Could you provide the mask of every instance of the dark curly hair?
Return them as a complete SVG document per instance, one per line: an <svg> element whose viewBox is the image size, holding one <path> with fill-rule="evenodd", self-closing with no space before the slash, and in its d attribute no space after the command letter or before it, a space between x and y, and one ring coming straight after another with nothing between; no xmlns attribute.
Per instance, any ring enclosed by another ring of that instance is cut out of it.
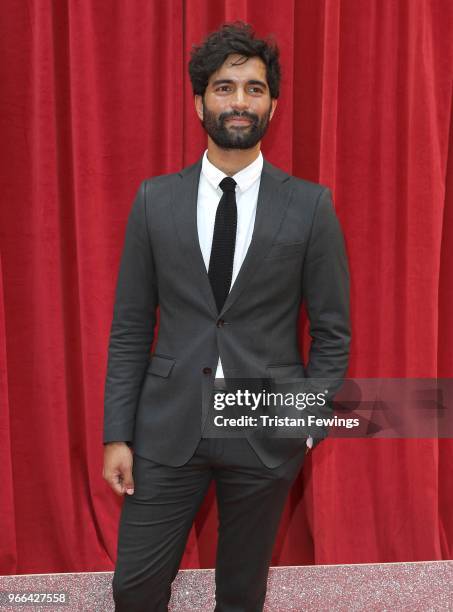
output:
<svg viewBox="0 0 453 612"><path fill-rule="evenodd" d="M230 54L239 54L247 58L258 57L263 61L266 67L266 76L270 92L271 98L278 98L281 74L279 59L279 50L273 39L268 38L267 40L255 38L253 27L239 20L233 23L226 23L218 30L208 35L201 45L197 46L193 45L189 65L189 73L194 94L203 96L205 92L210 76L220 68ZM240 64L247 60L236 62Z"/></svg>

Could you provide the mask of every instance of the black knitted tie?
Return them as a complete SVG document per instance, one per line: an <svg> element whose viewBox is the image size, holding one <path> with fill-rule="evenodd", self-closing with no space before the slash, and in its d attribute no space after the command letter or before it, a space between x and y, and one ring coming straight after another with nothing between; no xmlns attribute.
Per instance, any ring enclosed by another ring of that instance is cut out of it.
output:
<svg viewBox="0 0 453 612"><path fill-rule="evenodd" d="M230 289L232 275L237 223L237 212L235 192L236 182L230 177L225 177L219 185L223 193L217 208L210 260L208 274L218 309L220 313Z"/></svg>

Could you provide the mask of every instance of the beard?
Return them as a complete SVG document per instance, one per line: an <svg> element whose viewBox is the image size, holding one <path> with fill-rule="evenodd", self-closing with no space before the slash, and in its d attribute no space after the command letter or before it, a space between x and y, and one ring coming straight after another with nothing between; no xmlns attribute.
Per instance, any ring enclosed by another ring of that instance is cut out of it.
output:
<svg viewBox="0 0 453 612"><path fill-rule="evenodd" d="M207 108L203 100L203 115L202 126L216 145L223 149L249 149L254 147L263 137L267 131L270 119L271 104L268 111L261 118L257 115L246 111L240 112L235 111L229 112L224 112L217 116ZM248 125L242 126L227 126L226 121L234 117L246 118L252 122Z"/></svg>

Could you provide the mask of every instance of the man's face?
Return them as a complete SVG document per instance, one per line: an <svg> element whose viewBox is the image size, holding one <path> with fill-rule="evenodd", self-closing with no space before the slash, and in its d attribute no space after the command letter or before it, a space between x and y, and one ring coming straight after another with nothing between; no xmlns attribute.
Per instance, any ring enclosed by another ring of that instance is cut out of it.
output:
<svg viewBox="0 0 453 612"><path fill-rule="evenodd" d="M236 54L228 56L224 63L210 78L203 98L195 95L196 110L204 128L216 145L224 149L247 149L252 148L261 140L265 133L276 106L278 100L271 99L266 77L266 68L264 62L258 57L249 58L244 62L244 58ZM243 63L235 64L238 60Z"/></svg>

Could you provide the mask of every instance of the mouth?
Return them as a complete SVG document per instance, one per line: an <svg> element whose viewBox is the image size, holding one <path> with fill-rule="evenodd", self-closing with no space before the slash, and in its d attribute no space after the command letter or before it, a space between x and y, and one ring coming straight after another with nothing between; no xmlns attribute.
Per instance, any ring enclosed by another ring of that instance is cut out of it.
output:
<svg viewBox="0 0 453 612"><path fill-rule="evenodd" d="M229 125L244 126L251 125L252 121L246 118L237 117L233 117L231 118L226 120L226 123Z"/></svg>

